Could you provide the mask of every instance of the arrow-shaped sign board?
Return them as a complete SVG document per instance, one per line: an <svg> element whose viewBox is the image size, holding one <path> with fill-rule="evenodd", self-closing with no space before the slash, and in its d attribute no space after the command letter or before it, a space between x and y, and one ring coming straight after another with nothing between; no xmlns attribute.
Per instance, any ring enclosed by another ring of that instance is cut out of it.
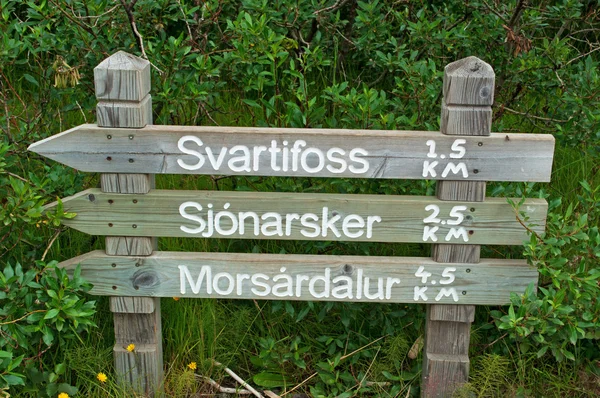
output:
<svg viewBox="0 0 600 398"><path fill-rule="evenodd" d="M363 130L222 127L169 126L153 125L138 129L108 128L85 124L33 144L28 148L34 152L72 167L86 172L121 173L240 175L328 177L491 181L550 181L554 144L553 135L514 134L493 133L489 136L448 136L439 132Z"/></svg>
<svg viewBox="0 0 600 398"><path fill-rule="evenodd" d="M402 196L323 194L153 190L145 195L105 193L98 189L90 189L63 200L64 211L77 213L74 218L64 220L65 225L92 235L264 239L440 243L461 244L491 244L520 245L528 238L525 223L535 232L543 234L548 203L542 199L526 199L517 210L506 199L492 198L482 202L449 202L426 196ZM47 206L48 211L57 204Z"/></svg>
<svg viewBox="0 0 600 398"><path fill-rule="evenodd" d="M118 296L222 298L369 302L501 305L510 302L510 292L524 292L529 284L537 285L538 276L536 268L527 265L524 260L506 260L488 259L476 264L450 263L438 263L428 258L251 254L156 252L146 257L108 256L102 251L94 251L59 264L72 272L80 264L82 277L93 284L92 294Z"/></svg>

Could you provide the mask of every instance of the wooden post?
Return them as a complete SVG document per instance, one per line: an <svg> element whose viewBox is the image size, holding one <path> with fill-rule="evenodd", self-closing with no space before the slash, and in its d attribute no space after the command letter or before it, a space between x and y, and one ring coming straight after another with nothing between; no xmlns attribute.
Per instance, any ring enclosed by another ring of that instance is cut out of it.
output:
<svg viewBox="0 0 600 398"><path fill-rule="evenodd" d="M133 388L136 392L154 396L162 389L163 373L161 318L160 299L147 297L110 297L110 309L114 313L115 343L114 349L115 367L119 381ZM152 123L152 102L150 93L150 65L148 61L120 51L101 62L94 70L95 93L98 100L97 111L98 126L132 128L131 133L126 137L113 137L108 131L105 137L107 141L119 139L123 146L136 146L136 128L141 128ZM146 194L154 187L154 175L146 174L101 174L102 192L134 194ZM146 237L119 237L107 236L106 241L106 254L116 256L149 256L156 248L156 238ZM133 164L136 160L133 154L127 159L113 159L109 156L105 157L107 162L126 161ZM136 347L132 351L126 349L131 343Z"/></svg>
<svg viewBox="0 0 600 398"><path fill-rule="evenodd" d="M422 374L422 397L450 397L456 388L468 381L469 369L469 360L468 355L470 336L470 326L474 319L475 307L471 305L427 305L424 358ZM445 66L443 85L443 97L441 117L441 133L448 135L490 136L495 75L491 66L475 57L468 57ZM452 201L485 201L486 182L477 181L437 181L437 199ZM480 245L459 245L437 244L432 246L432 259L444 263L462 262L467 263L478 263L480 259ZM479 171L471 169L468 173L476 173Z"/></svg>

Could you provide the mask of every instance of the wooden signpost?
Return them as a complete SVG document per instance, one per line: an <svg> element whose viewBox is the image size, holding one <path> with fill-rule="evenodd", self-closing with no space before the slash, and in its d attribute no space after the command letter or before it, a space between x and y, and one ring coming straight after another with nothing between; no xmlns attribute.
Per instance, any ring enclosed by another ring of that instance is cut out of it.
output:
<svg viewBox="0 0 600 398"><path fill-rule="evenodd" d="M446 66L444 79L441 132L165 126L151 126L149 62L119 51L95 69L98 125L83 125L30 145L30 150L80 170L101 173L102 188L84 191L63 200L64 210L78 214L64 224L89 234L107 235L106 251L93 251L60 264L71 271L81 264L82 276L94 285L93 294L111 296L111 309L115 314L115 360L118 376L138 392L150 395L160 394L163 375L159 297L174 297L306 300L428 304L422 390L423 397L449 397L457 386L468 381L468 343L475 305L502 305L508 303L511 292L522 293L530 283L537 284L537 271L522 260L479 259L480 244L520 245L528 236L522 220L535 232L543 234L548 204L542 199L513 200L517 208L505 198L485 199L485 181L550 181L554 144L552 135L504 134L490 133L494 82L492 67L472 56ZM437 179L437 197L404 196L154 190L154 173L413 179ZM155 235L199 238L272 239L433 243L432 258L157 252ZM124 348L131 343L136 345L135 356Z"/></svg>

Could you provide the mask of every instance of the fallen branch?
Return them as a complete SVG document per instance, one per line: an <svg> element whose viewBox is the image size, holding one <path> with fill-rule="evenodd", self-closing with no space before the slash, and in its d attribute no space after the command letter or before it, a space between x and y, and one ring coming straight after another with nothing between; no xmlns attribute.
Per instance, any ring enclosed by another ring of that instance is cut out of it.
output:
<svg viewBox="0 0 600 398"><path fill-rule="evenodd" d="M195 376L205 381L212 386L222 393L233 394L244 395L248 395L252 394L249 390L243 389L239 389L228 387L224 387L222 386L217 382L210 378L206 376L196 374Z"/></svg>
<svg viewBox="0 0 600 398"><path fill-rule="evenodd" d="M520 112L504 106L503 105L502 109L514 114L525 116L533 119L551 122L560 123L565 123L571 120L572 118L571 116L570 118L565 120L561 119L556 119L548 118L532 115L528 113Z"/></svg>
<svg viewBox="0 0 600 398"><path fill-rule="evenodd" d="M215 365L219 366L223 366L226 373L227 373L231 376L239 383L257 397L262 398L264 398L262 394L261 394L251 386L247 383L240 377L227 367L216 361L213 361Z"/></svg>

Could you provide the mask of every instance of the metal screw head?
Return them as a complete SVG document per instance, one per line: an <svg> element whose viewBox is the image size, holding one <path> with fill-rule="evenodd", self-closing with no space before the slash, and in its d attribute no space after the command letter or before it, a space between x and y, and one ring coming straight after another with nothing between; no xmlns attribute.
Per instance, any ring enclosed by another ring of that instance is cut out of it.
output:
<svg viewBox="0 0 600 398"><path fill-rule="evenodd" d="M135 224L133 224L132 227L132 228L136 229L134 228L137 228L137 225Z"/></svg>
<svg viewBox="0 0 600 398"><path fill-rule="evenodd" d="M475 212L475 208L473 207L471 207L470 210L471 212Z"/></svg>
<svg viewBox="0 0 600 398"><path fill-rule="evenodd" d="M113 290L117 290L117 286L114 286L113 284L112 288Z"/></svg>
<svg viewBox="0 0 600 398"><path fill-rule="evenodd" d="M108 223L109 228L110 227L113 227L113 223Z"/></svg>
<svg viewBox="0 0 600 398"><path fill-rule="evenodd" d="M88 199L91 201L95 201L95 195L91 194L89 196L88 194Z"/></svg>
<svg viewBox="0 0 600 398"><path fill-rule="evenodd" d="M470 267L469 269L468 267L466 270L467 273L470 273L471 271Z"/></svg>
<svg viewBox="0 0 600 398"><path fill-rule="evenodd" d="M108 202L109 204L113 204L115 202L111 199L109 199Z"/></svg>
<svg viewBox="0 0 600 398"><path fill-rule="evenodd" d="M474 231L473 230L469 230L468 233L469 235L473 235L474 233Z"/></svg>
<svg viewBox="0 0 600 398"><path fill-rule="evenodd" d="M466 291L462 291L462 295L466 295L468 293Z"/></svg>
<svg viewBox="0 0 600 398"><path fill-rule="evenodd" d="M135 291L136 290L139 290L139 286L135 285L137 286L134 286Z"/></svg>
<svg viewBox="0 0 600 398"><path fill-rule="evenodd" d="M138 201L139 200L135 199L132 201L134 204L138 203Z"/></svg>
<svg viewBox="0 0 600 398"><path fill-rule="evenodd" d="M134 159L130 158L129 161L129 163L133 163L134 161Z"/></svg>
<svg viewBox="0 0 600 398"><path fill-rule="evenodd" d="M483 146L483 142L478 142L478 146L481 146L479 147Z"/></svg>
<svg viewBox="0 0 600 398"><path fill-rule="evenodd" d="M129 135L129 139L132 140L134 139L134 135Z"/></svg>
<svg viewBox="0 0 600 398"><path fill-rule="evenodd" d="M113 158L109 156L105 159L108 161L111 161L112 159Z"/></svg>
<svg viewBox="0 0 600 398"><path fill-rule="evenodd" d="M116 267L116 263L112 263L111 265L112 267Z"/></svg>
<svg viewBox="0 0 600 398"><path fill-rule="evenodd" d="M112 135L107 135L107 139L110 139L108 140L112 139Z"/></svg>
<svg viewBox="0 0 600 398"><path fill-rule="evenodd" d="M479 172L479 170L478 169L474 169L473 172L474 174L478 174Z"/></svg>

